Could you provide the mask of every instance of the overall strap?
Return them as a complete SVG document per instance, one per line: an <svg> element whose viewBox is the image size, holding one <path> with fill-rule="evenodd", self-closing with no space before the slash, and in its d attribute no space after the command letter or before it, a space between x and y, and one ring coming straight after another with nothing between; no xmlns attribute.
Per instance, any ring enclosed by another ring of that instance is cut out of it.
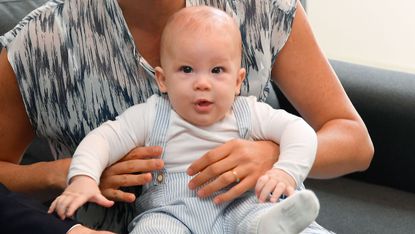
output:
<svg viewBox="0 0 415 234"><path fill-rule="evenodd" d="M166 139L165 141L167 131L169 126L170 120L171 107L170 102L166 94L162 94L158 100L156 104L156 108L154 121L152 130L150 134L149 146L160 146L165 150L166 144ZM165 169L161 169L161 170L153 172L153 176L156 180L155 184L163 182L165 174ZM163 150L161 158L164 158L164 150Z"/></svg>
<svg viewBox="0 0 415 234"><path fill-rule="evenodd" d="M233 110L236 120L239 131L240 137L243 139L249 139L251 135L251 111L249 107L247 99L243 97L236 97L234 102L233 105Z"/></svg>

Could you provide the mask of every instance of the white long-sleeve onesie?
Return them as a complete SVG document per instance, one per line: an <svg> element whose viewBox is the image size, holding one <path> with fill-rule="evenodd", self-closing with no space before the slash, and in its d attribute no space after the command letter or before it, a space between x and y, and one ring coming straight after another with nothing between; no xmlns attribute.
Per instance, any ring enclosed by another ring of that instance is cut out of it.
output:
<svg viewBox="0 0 415 234"><path fill-rule="evenodd" d="M104 169L119 160L131 150L138 146L148 146L149 139L155 116L155 104L161 96L153 95L146 103L138 104L129 108L114 121L108 121L92 131L84 138L76 150L69 171L68 180L77 175L86 175L91 177L99 184L99 179ZM253 140L272 140L280 145L280 153L278 161L274 164L275 168L282 169L293 177L298 185L304 181L309 172L314 161L317 147L317 138L313 129L303 120L280 109L276 110L264 103L257 102L255 97L237 97L247 99L251 114L251 130L250 135ZM230 140L240 138L238 127L234 114L232 110L220 121L210 126L204 127L195 126L187 122L172 109L169 127L166 134L166 145L164 155L165 169L172 172L185 171L192 162L210 150Z"/></svg>

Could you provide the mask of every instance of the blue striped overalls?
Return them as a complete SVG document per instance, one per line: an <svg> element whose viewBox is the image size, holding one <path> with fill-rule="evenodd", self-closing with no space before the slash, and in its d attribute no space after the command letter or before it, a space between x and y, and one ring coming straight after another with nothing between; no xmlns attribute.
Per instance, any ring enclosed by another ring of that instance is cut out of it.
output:
<svg viewBox="0 0 415 234"><path fill-rule="evenodd" d="M233 201L217 205L213 203L212 198L224 191L220 191L207 198L203 199L196 196L197 190L190 190L187 185L191 178L184 172L169 172L164 169L163 170L152 173L153 181L143 188L143 193L137 199L136 203L138 210L145 211L132 220L129 226L130 233L136 234L149 233L210 233L214 234L231 233L256 233L260 215L273 205L273 203L258 203L253 191L249 191ZM171 107L168 98L163 96L157 104L155 118L150 138L150 145L166 146L165 136L169 125ZM251 117L249 107L246 99L237 97L233 105L233 109L241 138L245 139L249 139L251 128ZM332 233L319 225L314 221L303 233Z"/></svg>

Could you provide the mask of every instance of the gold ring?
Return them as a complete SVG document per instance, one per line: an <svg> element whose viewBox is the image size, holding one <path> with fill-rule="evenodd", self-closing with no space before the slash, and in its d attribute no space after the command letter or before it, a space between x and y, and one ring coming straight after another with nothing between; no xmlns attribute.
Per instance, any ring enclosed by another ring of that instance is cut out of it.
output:
<svg viewBox="0 0 415 234"><path fill-rule="evenodd" d="M240 179L237 173L233 170L231 171L232 173L235 177L236 181L234 182L239 183L240 181Z"/></svg>

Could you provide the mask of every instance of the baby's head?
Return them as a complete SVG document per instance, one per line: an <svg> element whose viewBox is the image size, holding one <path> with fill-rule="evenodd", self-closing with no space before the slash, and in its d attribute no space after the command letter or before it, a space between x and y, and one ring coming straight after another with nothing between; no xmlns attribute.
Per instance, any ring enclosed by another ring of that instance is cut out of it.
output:
<svg viewBox="0 0 415 234"><path fill-rule="evenodd" d="M241 37L238 27L232 18L221 10L205 6L185 8L173 15L166 25L161 38L161 67L156 67L156 77L161 92L167 93L173 108L182 118L197 126L207 126L221 120L230 110L235 97L239 94L241 85L245 75L245 69L241 68L242 47L241 49Z"/></svg>

